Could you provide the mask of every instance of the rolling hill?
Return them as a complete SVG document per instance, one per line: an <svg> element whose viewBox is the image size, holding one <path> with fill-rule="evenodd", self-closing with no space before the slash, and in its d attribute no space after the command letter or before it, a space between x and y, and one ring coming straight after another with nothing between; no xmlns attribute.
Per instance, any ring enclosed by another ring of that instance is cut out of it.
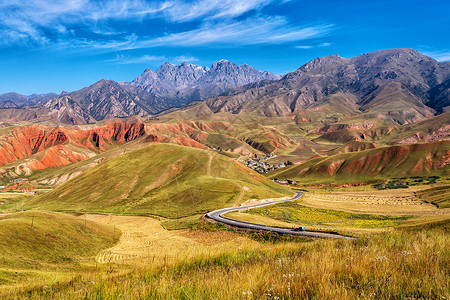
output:
<svg viewBox="0 0 450 300"><path fill-rule="evenodd" d="M119 232L96 223L60 213L29 211L0 216L0 283L2 287L16 283L36 283L45 279L56 278L64 276L69 277L77 275L74 270L86 269L87 263L93 263L95 258L99 251L110 247L119 240Z"/></svg>
<svg viewBox="0 0 450 300"><path fill-rule="evenodd" d="M64 211L79 211L152 215L174 218L187 216L201 213L218 208L237 204L251 198L266 198L293 195L290 189L279 185L238 163L226 157L210 151L168 144L157 144L130 152L111 159L68 181L30 204L34 208Z"/></svg>
<svg viewBox="0 0 450 300"><path fill-rule="evenodd" d="M325 157L319 157L311 159L303 163L277 170L271 173L269 178L282 178L295 179L301 182L317 183L332 182L346 183L347 182L364 182L393 177L436 174L449 176L450 152L450 140L430 143L401 145L381 147L362 151L338 154Z"/></svg>

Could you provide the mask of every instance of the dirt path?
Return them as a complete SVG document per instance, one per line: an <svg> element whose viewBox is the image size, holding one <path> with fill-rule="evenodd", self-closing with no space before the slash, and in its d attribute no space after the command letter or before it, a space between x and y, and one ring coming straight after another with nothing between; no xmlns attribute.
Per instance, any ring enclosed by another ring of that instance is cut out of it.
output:
<svg viewBox="0 0 450 300"><path fill-rule="evenodd" d="M209 156L209 160L207 166L207 175L210 176L211 176L211 168L213 156L210 153Z"/></svg>

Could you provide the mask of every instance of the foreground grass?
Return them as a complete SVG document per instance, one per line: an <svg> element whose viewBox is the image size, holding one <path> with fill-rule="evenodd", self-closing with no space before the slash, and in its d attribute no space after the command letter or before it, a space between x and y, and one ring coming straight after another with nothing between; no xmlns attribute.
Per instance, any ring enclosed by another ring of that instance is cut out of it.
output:
<svg viewBox="0 0 450 300"><path fill-rule="evenodd" d="M17 297L72 299L261 299L346 299L350 298L379 299L443 299L450 297L450 224L448 219L426 226L412 227L350 241L320 240L308 243L283 242L272 250L262 251L248 251L183 262L154 269L150 268L136 269L125 275L104 277L105 273L100 272L94 275L87 281L81 278L64 285L58 285L37 289L31 289Z"/></svg>
<svg viewBox="0 0 450 300"><path fill-rule="evenodd" d="M58 213L40 212L23 212L0 216L0 287L25 282L27 286L54 278L61 278L74 275L75 272L83 269L95 263L94 259L100 250L111 246L119 240L119 232L115 233L110 229L95 223L79 219L75 217Z"/></svg>

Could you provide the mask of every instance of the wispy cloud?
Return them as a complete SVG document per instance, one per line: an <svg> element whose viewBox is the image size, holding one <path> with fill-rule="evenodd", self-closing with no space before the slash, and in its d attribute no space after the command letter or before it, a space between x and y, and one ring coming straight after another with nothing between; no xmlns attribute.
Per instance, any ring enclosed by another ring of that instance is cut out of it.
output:
<svg viewBox="0 0 450 300"><path fill-rule="evenodd" d="M281 0L166 0L113 0L105 1L83 0L2 0L0 6L0 45L31 44L47 45L53 48L75 48L83 50L118 50L167 46L237 46L261 44L279 44L316 38L325 35L332 29L334 25L326 24L293 25L284 16L268 16L263 14L262 9L269 5L275 5L285 3ZM160 23L161 27L185 22L189 22L189 30L179 31L179 25L163 34L155 29L133 25L151 19ZM140 27L139 31L134 29Z"/></svg>
<svg viewBox="0 0 450 300"><path fill-rule="evenodd" d="M450 61L450 51L448 50L443 50L439 51L423 51L424 54L433 58L437 60L438 61L443 62Z"/></svg>
<svg viewBox="0 0 450 300"><path fill-rule="evenodd" d="M135 64L154 63L152 62L161 63L169 61L173 63L192 62L198 61L199 59L195 57L189 56L185 56L169 57L158 55L145 55L139 56L123 55L119 54L113 59L106 60L106 62L111 62L117 64Z"/></svg>
<svg viewBox="0 0 450 300"><path fill-rule="evenodd" d="M238 22L206 24L199 28L194 30L178 33L169 34L165 36L146 40L137 41L132 48L143 48L159 46L182 46L186 47L208 45L214 45L218 46L229 45L277 44L314 38L322 36L328 33L332 29L333 25L327 24L314 25L299 27L290 25L284 17L257 17Z"/></svg>
<svg viewBox="0 0 450 300"><path fill-rule="evenodd" d="M137 57L136 56L122 55L118 55L114 58L109 60L105 60L108 62L112 62L118 64L139 64L151 62L163 62L168 60L165 56L149 55L145 55Z"/></svg>
<svg viewBox="0 0 450 300"><path fill-rule="evenodd" d="M178 56L169 61L171 61L175 63L179 63L186 62L190 63L194 62L199 61L199 59L195 57L189 56Z"/></svg>
<svg viewBox="0 0 450 300"><path fill-rule="evenodd" d="M241 15L249 11L259 9L274 1L272 0L248 0L244 1L240 0L201 0L197 1L191 2L176 1L170 8L165 11L165 14L171 21L182 22L199 19L214 19L236 17Z"/></svg>
<svg viewBox="0 0 450 300"><path fill-rule="evenodd" d="M295 46L295 48L300 49L309 49L318 48L327 47L331 45L331 43L325 42L323 43L322 43L315 45L301 45Z"/></svg>
<svg viewBox="0 0 450 300"><path fill-rule="evenodd" d="M155 15L172 6L173 2L147 2L143 0L114 0L110 1L68 0L61 1L55 0L26 0L22 1L14 0L5 0L0 2L0 13L2 16L0 19L0 43L7 44L16 42L21 39L25 42L29 42L42 43L50 40L50 37L59 37L74 33L74 30L68 30L72 27L90 32L108 35L115 32L102 22L106 20L121 19L128 19L135 21L148 15ZM108 30L101 30L104 26Z"/></svg>

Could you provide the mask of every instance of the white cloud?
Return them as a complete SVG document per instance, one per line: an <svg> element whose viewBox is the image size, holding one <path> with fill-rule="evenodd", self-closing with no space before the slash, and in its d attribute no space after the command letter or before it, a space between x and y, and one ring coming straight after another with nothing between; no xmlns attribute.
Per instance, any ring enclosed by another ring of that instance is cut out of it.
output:
<svg viewBox="0 0 450 300"><path fill-rule="evenodd" d="M68 33L74 33L66 29L71 26L75 26L83 28L87 31L106 35L114 33L114 30L103 24L103 21L113 19L129 19L136 21L149 15L155 15L168 8L174 4L171 2L149 2L142 0L115 0L102 2L86 0L27 0L23 1L11 0L0 1L0 43L7 44L15 41L14 39L4 40L3 38L13 35L17 37L21 37L25 42L29 41L38 43L48 39L49 32L56 36L63 36Z"/></svg>
<svg viewBox="0 0 450 300"><path fill-rule="evenodd" d="M186 56L168 57L160 55L146 55L140 56L120 55L116 55L114 59L106 60L106 62L112 62L116 64L139 64L155 62L163 63L164 62L169 61L173 63L192 62L198 61L199 59L195 57L190 56Z"/></svg>
<svg viewBox="0 0 450 300"><path fill-rule="evenodd" d="M279 44L321 37L329 32L333 26L328 24L319 24L304 26L293 25L283 16L266 16L261 14L261 9L270 4L281 4L282 0L160 0L156 1L144 0L111 0L107 1L77 0L2 0L0 6L0 44L46 44L50 47L55 48L119 50L160 46L236 46L260 44ZM171 32L155 37L155 32L142 32L133 33L132 30L117 26L117 20L124 20L123 24L138 22L146 19L153 19L163 24L196 21L196 29L180 32ZM247 15L251 10L256 12ZM154 34L146 37L143 34ZM241 17L238 22L237 17Z"/></svg>
<svg viewBox="0 0 450 300"><path fill-rule="evenodd" d="M187 63L199 61L199 59L195 57L189 56L177 56L171 60L172 62L176 63L189 62Z"/></svg>
<svg viewBox="0 0 450 300"><path fill-rule="evenodd" d="M322 36L329 32L333 26L328 24L313 25L301 27L291 26L284 17L258 17L239 22L220 23L206 24L199 28L194 30L179 33L169 34L165 36L146 40L137 41L131 48L144 48L158 46L183 46L188 47L192 46L213 45L219 46L228 45L243 45L266 44L280 44L294 41L305 40Z"/></svg>
<svg viewBox="0 0 450 300"><path fill-rule="evenodd" d="M238 0L199 0L192 2L176 1L170 8L165 11L165 15L172 21L181 22L207 18L212 19L236 17L252 10L259 9L273 2L273 0L244 0L246 1Z"/></svg>
<svg viewBox="0 0 450 300"><path fill-rule="evenodd" d="M295 48L300 49L309 49L318 48L327 47L331 45L331 43L325 42L323 43L322 43L315 45L303 45L295 46Z"/></svg>
<svg viewBox="0 0 450 300"><path fill-rule="evenodd" d="M426 52L428 51L423 51L423 55L424 54L433 58L437 60L438 61L443 62L450 61L450 51L446 50L443 50L439 51L432 51Z"/></svg>
<svg viewBox="0 0 450 300"><path fill-rule="evenodd" d="M165 56L149 55L145 55L137 57L133 56L117 55L116 58L110 60L106 60L109 62L113 62L117 64L140 64L150 62L163 62L168 60Z"/></svg>

